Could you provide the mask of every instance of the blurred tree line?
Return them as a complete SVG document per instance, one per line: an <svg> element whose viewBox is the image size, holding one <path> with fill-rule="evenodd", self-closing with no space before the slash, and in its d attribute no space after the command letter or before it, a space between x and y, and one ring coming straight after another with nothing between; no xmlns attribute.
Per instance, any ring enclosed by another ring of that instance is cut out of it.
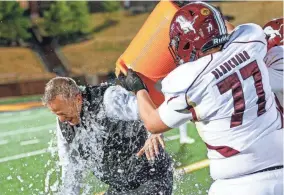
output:
<svg viewBox="0 0 284 195"><path fill-rule="evenodd" d="M28 31L28 30L31 26L31 24L28 17L24 16L24 10L20 7L18 2L13 1L7 2L9 1L0 1L0 39L2 44L12 44L13 42L26 40L30 38L31 36Z"/></svg>
<svg viewBox="0 0 284 195"><path fill-rule="evenodd" d="M25 14L25 10L21 7L17 1L0 1L0 45L12 45L19 44L22 42L28 42L32 39L31 33L31 29L35 24L39 28L43 35L44 36L57 38L63 42L74 41L74 40L86 37L91 34L93 30L90 26L90 8L87 1L55 1L51 2L49 9L43 11L43 16L37 24L32 23L28 14ZM99 11L112 12L120 9L120 2L114 1L102 1L98 3Z"/></svg>

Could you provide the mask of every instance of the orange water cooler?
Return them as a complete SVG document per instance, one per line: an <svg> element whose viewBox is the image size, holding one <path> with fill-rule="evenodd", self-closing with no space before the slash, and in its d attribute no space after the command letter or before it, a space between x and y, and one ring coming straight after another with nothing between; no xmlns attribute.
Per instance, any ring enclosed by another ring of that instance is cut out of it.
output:
<svg viewBox="0 0 284 195"><path fill-rule="evenodd" d="M147 86L151 98L158 107L164 100L163 94L156 89L155 84L166 76L170 72L176 67L173 59L168 49L169 41L169 31L171 20L176 12L180 8L170 1L160 1L145 22L142 27L123 54L119 58L116 63L116 75L123 73L125 74L125 69L129 67L138 72L144 82Z"/></svg>

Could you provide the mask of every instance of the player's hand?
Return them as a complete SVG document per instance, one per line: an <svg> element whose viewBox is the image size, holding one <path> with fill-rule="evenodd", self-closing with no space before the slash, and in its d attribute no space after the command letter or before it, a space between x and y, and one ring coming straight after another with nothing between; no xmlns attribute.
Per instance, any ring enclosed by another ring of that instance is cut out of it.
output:
<svg viewBox="0 0 284 195"><path fill-rule="evenodd" d="M163 147L161 148L165 148L165 144L163 139L162 138L162 134L152 134L146 141L144 146L137 154L138 157L140 157L145 153L147 159L150 160L155 160L155 157L159 155L159 144Z"/></svg>
<svg viewBox="0 0 284 195"><path fill-rule="evenodd" d="M147 88L145 84L144 84L142 80L134 70L130 69L127 70L127 74L126 76L122 75L119 76L119 79L123 87L130 91L134 92L135 94L139 91L145 89L147 90Z"/></svg>

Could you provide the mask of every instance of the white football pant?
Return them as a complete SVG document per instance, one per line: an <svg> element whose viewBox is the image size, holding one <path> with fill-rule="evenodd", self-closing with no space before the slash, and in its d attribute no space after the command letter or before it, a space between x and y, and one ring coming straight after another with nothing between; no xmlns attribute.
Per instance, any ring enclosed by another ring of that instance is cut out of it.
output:
<svg viewBox="0 0 284 195"><path fill-rule="evenodd" d="M267 171L249 175L237 178L231 179L224 179L216 180L211 186L209 191L209 195L283 195L283 169L279 169L277 170Z"/></svg>

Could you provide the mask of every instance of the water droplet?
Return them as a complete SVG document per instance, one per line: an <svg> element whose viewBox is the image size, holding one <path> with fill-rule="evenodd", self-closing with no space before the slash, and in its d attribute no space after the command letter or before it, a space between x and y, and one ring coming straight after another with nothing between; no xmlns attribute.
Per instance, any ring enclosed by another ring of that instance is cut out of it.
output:
<svg viewBox="0 0 284 195"><path fill-rule="evenodd" d="M7 180L11 180L12 178L12 176L10 174L7 178Z"/></svg>
<svg viewBox="0 0 284 195"><path fill-rule="evenodd" d="M22 183L24 180L20 177L22 176L17 176L17 179Z"/></svg>

